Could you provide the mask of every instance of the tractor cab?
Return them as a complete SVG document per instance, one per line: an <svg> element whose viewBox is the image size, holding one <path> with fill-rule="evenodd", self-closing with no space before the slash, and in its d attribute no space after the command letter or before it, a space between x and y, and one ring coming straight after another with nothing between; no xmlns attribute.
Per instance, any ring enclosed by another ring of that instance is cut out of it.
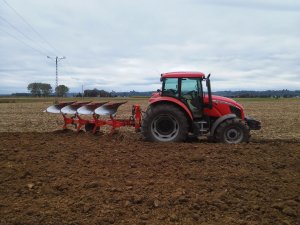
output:
<svg viewBox="0 0 300 225"><path fill-rule="evenodd" d="M205 78L204 74L197 72L190 73L180 72L182 73L177 72L175 73L170 73L162 74L161 78L162 84L161 97L170 97L175 98L179 100L186 106L187 106L192 113L195 120L203 116L203 111L205 107L210 107L204 103L204 94L202 82L206 79L207 93L211 97L209 81L209 77Z"/></svg>

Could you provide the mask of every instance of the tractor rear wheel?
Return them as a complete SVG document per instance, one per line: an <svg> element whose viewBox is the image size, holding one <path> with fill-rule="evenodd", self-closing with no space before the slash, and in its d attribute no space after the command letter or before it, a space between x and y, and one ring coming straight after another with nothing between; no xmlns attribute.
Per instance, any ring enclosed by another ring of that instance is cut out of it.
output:
<svg viewBox="0 0 300 225"><path fill-rule="evenodd" d="M145 138L145 140L149 141L162 142L178 142L186 140L188 133L188 122L186 117L184 113L177 107L173 105L169 104L160 104L153 106L149 106L145 114L145 116L142 122L142 133Z"/></svg>
<svg viewBox="0 0 300 225"><path fill-rule="evenodd" d="M249 128L245 123L238 119L234 118L235 119L229 119L220 124L216 131L214 136L215 140L219 142L235 144L244 142L248 142L250 137L250 132Z"/></svg>

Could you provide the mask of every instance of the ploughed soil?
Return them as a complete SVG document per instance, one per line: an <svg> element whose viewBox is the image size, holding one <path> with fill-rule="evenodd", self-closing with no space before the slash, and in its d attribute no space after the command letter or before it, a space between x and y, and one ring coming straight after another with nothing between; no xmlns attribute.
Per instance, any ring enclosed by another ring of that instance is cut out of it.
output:
<svg viewBox="0 0 300 225"><path fill-rule="evenodd" d="M0 133L0 224L171 224L299 224L300 218L300 140L254 139L248 144L229 145L210 143L203 140L184 143L148 143L143 141L138 134L121 133L112 136L108 135L55 131L44 133Z"/></svg>

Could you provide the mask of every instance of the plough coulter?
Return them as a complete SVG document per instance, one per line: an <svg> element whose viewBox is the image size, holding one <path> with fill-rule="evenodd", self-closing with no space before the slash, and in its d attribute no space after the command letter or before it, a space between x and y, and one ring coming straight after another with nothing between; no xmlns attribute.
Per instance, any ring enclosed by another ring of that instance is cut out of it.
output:
<svg viewBox="0 0 300 225"><path fill-rule="evenodd" d="M141 124L141 115L140 106L136 105L132 105L132 116L128 119L116 119L116 113L120 105L121 106L127 102L119 102L115 103L105 102L62 102L49 107L44 111L51 113L62 114L64 121L63 129L67 129L69 125L73 125L79 133L84 126L86 131L91 131L95 133L100 130L100 127L107 125L111 127L111 133L115 133L116 128L127 126L135 127L136 131L139 131ZM88 119L82 117L85 115L93 116Z"/></svg>
<svg viewBox="0 0 300 225"><path fill-rule="evenodd" d="M64 120L64 130L69 125L74 125L79 132L84 125L86 131L93 131L95 134L101 127L106 125L111 126L111 133L114 133L117 128L125 126L129 126L134 127L136 131L141 131L146 140L150 141L173 142L177 142L186 140L188 136L198 137L199 136L206 136L211 140L216 142L235 143L248 142L250 137L250 130L259 130L261 127L261 123L253 118L246 116L242 105L231 99L219 96L212 95L210 83L210 75L206 76L200 72L173 72L161 74L162 89L152 94L149 100L149 105L142 118L141 110L139 105L133 105L132 110L132 114L129 119L121 120L116 118L117 108L127 102L110 103L108 102L66 102L48 107L46 111L50 113L62 113ZM89 115L92 117L88 119L83 118L82 115Z"/></svg>

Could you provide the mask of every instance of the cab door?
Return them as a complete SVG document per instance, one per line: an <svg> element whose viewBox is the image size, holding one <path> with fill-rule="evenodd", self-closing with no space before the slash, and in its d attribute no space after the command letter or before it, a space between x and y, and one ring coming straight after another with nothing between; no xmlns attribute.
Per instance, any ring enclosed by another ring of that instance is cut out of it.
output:
<svg viewBox="0 0 300 225"><path fill-rule="evenodd" d="M181 78L180 81L180 88L181 86L180 96L181 100L188 106L192 113L195 119L196 118L201 118L203 114L203 99L201 79L197 78Z"/></svg>

